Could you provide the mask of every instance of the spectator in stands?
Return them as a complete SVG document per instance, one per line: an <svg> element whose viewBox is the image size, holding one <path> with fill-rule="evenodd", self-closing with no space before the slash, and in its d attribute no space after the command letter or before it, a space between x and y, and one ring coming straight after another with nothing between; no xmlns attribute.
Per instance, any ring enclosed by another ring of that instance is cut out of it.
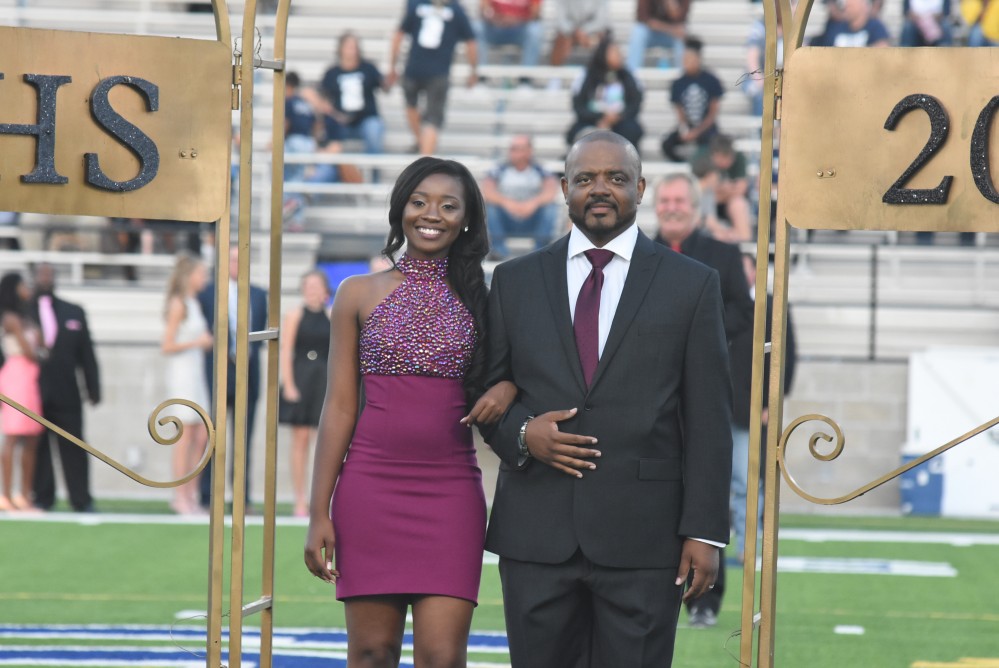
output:
<svg viewBox="0 0 999 668"><path fill-rule="evenodd" d="M310 444L315 438L325 396L327 363L330 340L330 315L328 307L331 291L328 276L322 270L312 270L304 276L301 283L302 306L291 311L284 317L280 350L280 370L281 388L279 418L281 423L291 425L290 473L294 498L294 517L308 517L308 493L307 480Z"/></svg>
<svg viewBox="0 0 999 668"><path fill-rule="evenodd" d="M638 149L644 131L637 118L640 111L643 97L642 89L630 71L625 67L621 51L609 33L603 36L594 51L585 70L573 86L573 108L577 118L566 134L566 142L571 146L581 134L597 129L610 130L626 138Z"/></svg>
<svg viewBox="0 0 999 668"><path fill-rule="evenodd" d="M285 83L285 154L308 154L313 153L317 150L316 133L318 117L315 110L308 100L301 95L301 84L299 75L293 71L287 73ZM300 193L285 194L283 211L285 223L295 227L300 227L304 215L305 197ZM305 164L286 163L284 171L284 182L291 183L305 181Z"/></svg>
<svg viewBox="0 0 999 668"><path fill-rule="evenodd" d="M999 0L962 0L960 7L961 14L968 26L967 46L972 47L986 47L999 45Z"/></svg>
<svg viewBox="0 0 999 668"><path fill-rule="evenodd" d="M827 18L828 21L841 21L846 20L846 16L847 12L844 6L844 0L823 0L826 6ZM872 0L871 7L873 16L878 17L883 5L883 0Z"/></svg>
<svg viewBox="0 0 999 668"><path fill-rule="evenodd" d="M691 176L685 173L678 173L665 178L656 185L654 202L658 225L657 241L715 270L720 278L726 338L729 344L753 330L754 310L738 247L715 239L700 229L698 212L699 196L697 184ZM725 560L723 554L714 588L687 602L690 627L709 627L715 625L725 587Z"/></svg>
<svg viewBox="0 0 999 668"><path fill-rule="evenodd" d="M164 375L167 396L171 399L187 399L209 412L212 404L204 374L203 354L212 349L214 341L197 299L198 293L205 288L209 278L206 266L198 257L184 253L178 256L168 283L164 313L165 327L161 343L161 352L166 357ZM208 440L206 426L197 412L188 406L172 405L162 411L160 415L176 417L183 425L172 452L172 472L175 480L193 472L203 456ZM200 512L197 481L192 481L174 488L174 498L170 505L177 514L187 515Z"/></svg>
<svg viewBox="0 0 999 668"><path fill-rule="evenodd" d="M827 21L824 31L812 40L811 45L833 47L890 47L890 36L884 24L876 17L870 0L843 0L842 11L842 20L831 20Z"/></svg>
<svg viewBox="0 0 999 668"><path fill-rule="evenodd" d="M81 376L90 404L97 405L101 399L100 373L84 310L78 305L62 300L55 293L55 271L52 265L41 263L34 269L35 302L44 346L48 353L40 365L39 382L41 391L43 415L54 424L79 439L83 439L83 402L80 385ZM35 504L42 509L50 509L55 503L56 487L50 441L55 438L70 505L77 512L94 512L94 503L90 490L89 467L91 455L71 441L50 431L43 436L38 453L34 482Z"/></svg>
<svg viewBox="0 0 999 668"><path fill-rule="evenodd" d="M375 65L363 58L359 37L348 31L340 36L337 51L337 63L326 71L319 86L323 97L318 107L323 113L333 117L342 129L333 139L363 140L365 153L380 154L384 152L385 123L379 114L375 93L386 88L386 81Z"/></svg>
<svg viewBox="0 0 999 668"><path fill-rule="evenodd" d="M556 214L553 203L558 191L557 179L534 159L531 136L520 134L512 137L508 150L508 158L489 173L481 184L483 197L487 205L487 219L490 242L494 256L498 259L506 258L509 254L506 244L507 236L528 236L534 239L536 248L541 248L554 238Z"/></svg>
<svg viewBox="0 0 999 668"><path fill-rule="evenodd" d="M540 18L541 0L481 0L480 7L481 19L478 24L479 62L483 65L488 65L491 47L503 45L515 45L521 49L521 66L534 67L539 63L542 43L544 38L544 28ZM520 77L521 84L529 84L530 77Z"/></svg>
<svg viewBox="0 0 999 668"><path fill-rule="evenodd" d="M900 46L907 47L932 46L950 46L953 42L952 30L950 22L951 0L903 0L903 12L904 20L899 42Z"/></svg>
<svg viewBox="0 0 999 668"><path fill-rule="evenodd" d="M710 192L717 211L710 211L705 220L705 226L711 235L718 240L730 243L749 241L752 236L745 156L735 149L733 141L729 136L719 133L712 137L707 147L699 150L693 160L706 159L709 167L705 175L699 178L702 192Z"/></svg>
<svg viewBox="0 0 999 668"><path fill-rule="evenodd" d="M437 148L439 131L443 126L449 86L449 74L457 42L464 42L468 62L471 68L468 85L473 86L477 81L477 48L474 32L466 12L458 0L408 0L406 13L399 28L392 38L388 83L391 87L398 78L396 67L403 38L407 35L411 38L402 84L405 95L407 121L416 141L416 151L424 155L433 154ZM420 97L424 97L422 113L420 107Z"/></svg>
<svg viewBox="0 0 999 668"><path fill-rule="evenodd" d="M260 390L260 341L249 343L248 369L246 373L247 401L245 487L245 499L248 505L251 497L251 455L256 411ZM238 246L232 246L229 252L229 302L228 307L229 357L227 367L227 390L226 405L228 414L233 415L236 397L236 377L235 356L237 316L237 284L239 251ZM251 285L249 293L249 328L251 332L264 330L267 326L268 295L266 291L259 287ZM215 305L216 285L213 280L198 295L198 300L210 332L215 333ZM210 505L212 460L208 464L200 478L200 503L206 508ZM209 350L204 354L204 369L210 393L213 389L214 381L213 351ZM234 470L230 468L229 476L231 481ZM234 429L228 432L234 435Z"/></svg>
<svg viewBox="0 0 999 668"><path fill-rule="evenodd" d="M750 99L751 111L754 116L761 117L763 112L763 95L765 90L772 94L773 90L773 75L766 72L765 56L766 36L765 20L761 17L754 20L750 27L746 45L746 74L742 81L742 91ZM776 20L777 38L776 43L777 69L781 69L783 65L783 22L779 2L776 11ZM797 6L797 2L791 2L792 13Z"/></svg>
<svg viewBox="0 0 999 668"><path fill-rule="evenodd" d="M551 52L551 63L554 67L563 65L571 53L573 46L579 46L588 51L596 45L611 29L609 0L555 0L556 10L555 27L556 33Z"/></svg>
<svg viewBox="0 0 999 668"><path fill-rule="evenodd" d="M637 20L632 29L629 40L627 64L631 71L635 72L644 65L646 50L650 47L666 48L671 51L670 66L680 67L683 60L684 46L684 39L686 35L686 23L692 0L637 0Z"/></svg>
<svg viewBox="0 0 999 668"><path fill-rule="evenodd" d="M7 273L0 281L0 347L5 361L0 369L0 393L38 414L42 414L42 403L39 385L38 353L41 346L39 327L30 313L29 301L31 296L30 290L19 273ZM0 511L27 511L38 510L33 503L33 488L39 436L45 431L44 426L7 403L0 403L0 416L4 438L0 459L0 473L2 477L2 490L0 494ZM20 443L20 492L15 494L13 485L15 453Z"/></svg>
<svg viewBox="0 0 999 668"><path fill-rule="evenodd" d="M10 212L0 211L0 228L5 231L10 230L11 234L4 234L0 241L0 247L10 250L20 250L20 245L17 231L19 228L20 214L15 212Z"/></svg>
<svg viewBox="0 0 999 668"><path fill-rule="evenodd" d="M657 241L681 253L715 268L720 274L723 305L725 309L726 336L730 340L741 331L752 326L753 312L737 246L716 240L703 230L699 213L700 193L695 178L686 173L674 173L662 179L656 186L654 192L654 203L658 226Z"/></svg>
<svg viewBox="0 0 999 668"><path fill-rule="evenodd" d="M684 74L671 85L670 100L674 107L678 122L678 128L663 139L662 152L667 159L674 162L683 162L684 158L679 153L680 148L694 144L704 147L717 131L716 121L723 92L721 83L717 77L703 67L701 55L703 44L698 38L688 37L685 41L683 64Z"/></svg>

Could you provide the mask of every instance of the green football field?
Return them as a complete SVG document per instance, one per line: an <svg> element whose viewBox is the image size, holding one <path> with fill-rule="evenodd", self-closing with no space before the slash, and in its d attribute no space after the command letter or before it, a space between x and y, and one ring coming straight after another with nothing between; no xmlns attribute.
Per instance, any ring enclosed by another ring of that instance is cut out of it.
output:
<svg viewBox="0 0 999 668"><path fill-rule="evenodd" d="M778 580L777 662L783 668L841 668L845 666L880 668L999 668L999 523L934 519L787 516L782 519L781 570ZM82 518L66 515L35 520L0 518L0 666L40 665L40 660L18 662L16 649L127 645L184 648L200 654L204 646L192 638L156 639L62 638L56 631L34 636L21 629L56 628L49 625L139 625L190 630L203 629L207 595L207 523L179 523L167 516L106 513ZM292 522L277 527L275 626L285 629L343 629L343 612L330 587L308 574L301 560L305 524ZM712 629L688 629L682 619L674 665L680 668L719 668L738 665L741 570L730 567L728 590L718 625ZM504 625L496 565L486 563L473 631L502 632ZM259 594L261 527L247 527L246 602ZM476 665L509 665L505 651L475 651L469 658ZM44 665L85 665L73 659L53 659ZM120 510L155 511L159 506L132 506ZM193 655L187 665L198 665Z"/></svg>

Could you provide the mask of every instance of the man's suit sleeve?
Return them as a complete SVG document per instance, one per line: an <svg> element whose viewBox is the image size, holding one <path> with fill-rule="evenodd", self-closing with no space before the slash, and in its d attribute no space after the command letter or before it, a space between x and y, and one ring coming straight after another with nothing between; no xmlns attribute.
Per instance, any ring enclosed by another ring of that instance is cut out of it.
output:
<svg viewBox="0 0 999 668"><path fill-rule="evenodd" d="M725 329L727 340L731 341L742 332L752 330L755 310L753 301L750 296L749 289L738 247L726 244L726 271L720 273L720 279L724 282L721 286L725 317Z"/></svg>
<svg viewBox="0 0 999 668"><path fill-rule="evenodd" d="M101 399L101 394L99 374L99 370L85 313L81 308L80 312L81 330L79 357L79 363L82 369L89 399L94 404L98 404Z"/></svg>
<svg viewBox="0 0 999 668"><path fill-rule="evenodd" d="M502 272L498 266L494 273L488 303L488 333L486 382L489 387L503 380L513 380L510 356L510 344L506 321L504 315L501 296ZM530 410L519 401L515 401L497 424L480 426L480 433L501 461L513 468L519 468L529 465L530 460L520 463L518 440L520 427L530 415Z"/></svg>
<svg viewBox="0 0 999 668"><path fill-rule="evenodd" d="M681 390L681 415L683 430L684 499L679 531L682 536L723 543L729 540L729 501L732 454L731 421L731 386L722 311L722 303L717 274L712 272L704 284L689 327Z"/></svg>

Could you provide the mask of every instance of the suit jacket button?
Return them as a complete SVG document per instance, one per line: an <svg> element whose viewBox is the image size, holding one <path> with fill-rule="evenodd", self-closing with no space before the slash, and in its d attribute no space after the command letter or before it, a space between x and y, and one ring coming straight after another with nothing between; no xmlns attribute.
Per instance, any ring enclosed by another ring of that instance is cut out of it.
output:
<svg viewBox="0 0 999 668"><path fill-rule="evenodd" d="M590 411L592 407L588 405L584 406L584 411Z"/></svg>

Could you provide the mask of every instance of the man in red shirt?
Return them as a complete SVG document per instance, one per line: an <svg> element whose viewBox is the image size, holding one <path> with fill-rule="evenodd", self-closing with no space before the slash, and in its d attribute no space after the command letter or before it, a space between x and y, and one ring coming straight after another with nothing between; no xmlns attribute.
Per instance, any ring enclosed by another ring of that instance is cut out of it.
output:
<svg viewBox="0 0 999 668"><path fill-rule="evenodd" d="M544 36L544 30L540 18L541 0L481 0L480 7L481 20L477 23L478 37L482 46L480 52L480 62L484 65L489 64L490 50L493 46L507 45L517 45L521 51L521 65L533 67L539 63L541 47ZM522 76L521 81L525 83L530 79Z"/></svg>

